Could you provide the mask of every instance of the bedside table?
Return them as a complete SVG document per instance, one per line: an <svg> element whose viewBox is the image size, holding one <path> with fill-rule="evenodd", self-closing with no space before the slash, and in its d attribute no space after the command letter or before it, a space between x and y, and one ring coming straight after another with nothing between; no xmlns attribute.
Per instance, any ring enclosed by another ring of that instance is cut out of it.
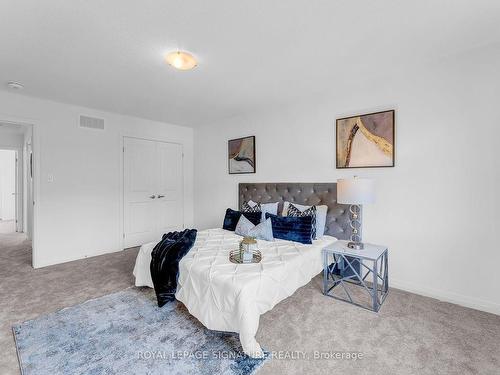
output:
<svg viewBox="0 0 500 375"><path fill-rule="evenodd" d="M348 241L338 241L323 249L323 263L324 267L323 278L323 294L330 297L356 305L375 312L378 312L388 293L389 286L388 273L388 249L384 246L365 243L364 249L360 250L351 249L347 247ZM367 292L368 292L369 302L364 305L355 301L349 290L350 284ZM350 272L346 272L344 276L338 274L338 270L348 270L349 268ZM346 297L342 297L339 293L334 292L340 287Z"/></svg>

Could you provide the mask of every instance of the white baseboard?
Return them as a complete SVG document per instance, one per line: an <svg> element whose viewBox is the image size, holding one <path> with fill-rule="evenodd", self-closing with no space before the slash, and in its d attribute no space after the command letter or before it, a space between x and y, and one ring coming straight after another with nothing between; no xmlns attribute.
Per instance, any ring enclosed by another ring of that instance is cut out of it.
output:
<svg viewBox="0 0 500 375"><path fill-rule="evenodd" d="M33 258L33 268L35 269L42 268L50 266L74 261L89 258L116 252L124 250L120 248L118 249L100 251L89 253L84 256L72 256L61 258L47 260L40 262Z"/></svg>
<svg viewBox="0 0 500 375"><path fill-rule="evenodd" d="M428 288L398 280L390 279L389 282L390 287L392 287L413 293L437 299L443 301L478 310L498 315L500 315L500 304L498 304L458 294L432 288Z"/></svg>

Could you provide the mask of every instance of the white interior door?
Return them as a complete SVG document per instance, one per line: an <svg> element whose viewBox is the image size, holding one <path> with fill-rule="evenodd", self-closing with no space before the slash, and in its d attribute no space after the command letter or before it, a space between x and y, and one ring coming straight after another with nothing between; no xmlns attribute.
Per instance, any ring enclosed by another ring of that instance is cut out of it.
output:
<svg viewBox="0 0 500 375"><path fill-rule="evenodd" d="M124 247L131 247L154 241L158 241L163 233L174 230L183 229L183 210L182 145L124 137Z"/></svg>
<svg viewBox="0 0 500 375"><path fill-rule="evenodd" d="M156 235L156 227L155 202L156 194L155 190L156 186L156 167L157 163L156 154L156 143L152 141L130 138L124 138L124 200L125 204L124 211L124 247L131 247L136 246L154 240Z"/></svg>
<svg viewBox="0 0 500 375"><path fill-rule="evenodd" d="M157 228L159 236L170 231L183 229L183 193L182 146L177 144L157 142L157 154L159 163L158 178L157 201L158 217Z"/></svg>

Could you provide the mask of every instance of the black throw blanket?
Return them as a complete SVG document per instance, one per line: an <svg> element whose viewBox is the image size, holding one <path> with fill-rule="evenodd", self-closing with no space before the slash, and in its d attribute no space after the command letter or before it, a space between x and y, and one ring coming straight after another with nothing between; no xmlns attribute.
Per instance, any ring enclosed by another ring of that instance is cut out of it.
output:
<svg viewBox="0 0 500 375"><path fill-rule="evenodd" d="M150 265L151 275L159 307L161 307L170 301L175 300L175 294L177 286L177 280L179 268L179 261L184 257L194 244L197 234L197 229L187 229L181 232L170 232L163 235L162 239L154 248L151 253L152 257Z"/></svg>

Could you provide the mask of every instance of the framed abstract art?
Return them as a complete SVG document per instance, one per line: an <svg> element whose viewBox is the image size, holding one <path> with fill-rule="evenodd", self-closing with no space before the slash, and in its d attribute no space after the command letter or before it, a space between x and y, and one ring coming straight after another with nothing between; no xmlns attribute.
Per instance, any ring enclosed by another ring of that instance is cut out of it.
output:
<svg viewBox="0 0 500 375"><path fill-rule="evenodd" d="M239 174L256 173L255 141L255 136L250 136L248 137L233 139L228 141L228 164L229 174Z"/></svg>
<svg viewBox="0 0 500 375"><path fill-rule="evenodd" d="M386 167L394 167L395 163L395 110L360 115L338 119L336 122L336 167L340 169L347 168L363 168Z"/></svg>

